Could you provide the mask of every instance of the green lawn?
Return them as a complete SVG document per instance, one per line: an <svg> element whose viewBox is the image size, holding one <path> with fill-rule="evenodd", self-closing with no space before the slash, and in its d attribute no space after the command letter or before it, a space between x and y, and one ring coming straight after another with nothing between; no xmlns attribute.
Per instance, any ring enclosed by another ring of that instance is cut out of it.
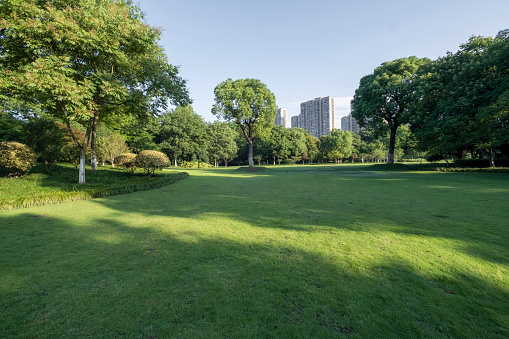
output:
<svg viewBox="0 0 509 339"><path fill-rule="evenodd" d="M0 334L1 338L292 338L509 338L509 174L420 172L401 169L383 171L381 166L345 165L336 166L271 166L269 171L252 174L234 169L187 170L191 176L172 185L153 190L83 201L13 210L0 210Z"/></svg>

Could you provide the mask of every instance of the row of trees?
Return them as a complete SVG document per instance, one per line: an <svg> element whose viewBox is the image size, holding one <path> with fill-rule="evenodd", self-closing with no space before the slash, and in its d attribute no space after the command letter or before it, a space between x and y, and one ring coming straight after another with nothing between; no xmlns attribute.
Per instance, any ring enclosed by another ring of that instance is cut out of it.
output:
<svg viewBox="0 0 509 339"><path fill-rule="evenodd" d="M393 163L397 132L402 126L410 125L418 141L419 149L436 158L450 156L460 159L468 154L473 158L488 157L493 167L496 154L509 157L509 30L499 31L495 38L487 37L472 37L455 53L449 53L435 61L413 57L399 59L384 63L375 69L373 73L362 78L353 100L353 115L361 126L369 128L379 135L390 133L390 141L388 163Z"/></svg>

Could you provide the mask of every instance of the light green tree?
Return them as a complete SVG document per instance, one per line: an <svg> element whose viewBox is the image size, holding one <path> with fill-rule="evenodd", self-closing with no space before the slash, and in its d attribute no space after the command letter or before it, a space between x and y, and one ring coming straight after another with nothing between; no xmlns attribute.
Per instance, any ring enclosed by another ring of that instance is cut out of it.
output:
<svg viewBox="0 0 509 339"><path fill-rule="evenodd" d="M23 1L2 1L0 5L2 36L0 40L0 101L20 99L28 106L38 104L45 111L64 121L74 142L80 149L79 183L85 183L85 159L87 146L92 141L92 166L96 166L95 151L95 137L99 118L108 121L123 116L145 117L170 101L181 104L190 102L184 81L179 77L177 68L168 64L162 48L158 43L160 31L144 23L141 11L128 0L77 0L71 1L27 0ZM87 127L82 140L72 133L71 121L78 121Z"/></svg>
<svg viewBox="0 0 509 339"><path fill-rule="evenodd" d="M342 161L343 158L347 158L351 156L353 148L352 144L353 140L352 134L347 131L343 131L336 129L330 132L330 134L321 137L321 143L323 144L325 156L329 159L334 159L335 162Z"/></svg>
<svg viewBox="0 0 509 339"><path fill-rule="evenodd" d="M236 154L238 150L238 147L235 139L237 134L230 126L228 123L217 121L207 126L208 144L207 150L210 157L214 159L214 166L218 167L219 160L223 160L226 168L228 163Z"/></svg>
<svg viewBox="0 0 509 339"><path fill-rule="evenodd" d="M266 137L274 123L276 113L277 109L274 94L259 79L247 79L234 80L229 79L216 86L214 90L215 98L215 103L212 109L212 113L219 118L229 121L235 122L240 128L248 143L248 162L250 167L254 166L253 155L253 141L256 137L261 138Z"/></svg>

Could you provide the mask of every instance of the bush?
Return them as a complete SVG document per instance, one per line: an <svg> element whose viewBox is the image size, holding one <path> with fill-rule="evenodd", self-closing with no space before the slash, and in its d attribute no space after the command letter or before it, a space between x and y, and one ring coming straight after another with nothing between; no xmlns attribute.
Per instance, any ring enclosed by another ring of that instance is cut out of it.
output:
<svg viewBox="0 0 509 339"><path fill-rule="evenodd" d="M210 168L214 167L214 166L208 163L195 161L184 161L181 165L181 167L186 168L190 168L188 169L195 168Z"/></svg>
<svg viewBox="0 0 509 339"><path fill-rule="evenodd" d="M133 173L136 169L136 154L130 153L122 153L114 158L114 163L117 165L125 168L127 172Z"/></svg>
<svg viewBox="0 0 509 339"><path fill-rule="evenodd" d="M169 166L169 159L164 153L157 151L150 150L146 150L141 152L136 156L135 163L136 167L142 168L146 171L149 176L154 173L156 169L162 170L162 168Z"/></svg>
<svg viewBox="0 0 509 339"><path fill-rule="evenodd" d="M17 142L0 142L0 175L4 176L15 177L23 176L25 174L36 164L36 156L32 149L25 145Z"/></svg>

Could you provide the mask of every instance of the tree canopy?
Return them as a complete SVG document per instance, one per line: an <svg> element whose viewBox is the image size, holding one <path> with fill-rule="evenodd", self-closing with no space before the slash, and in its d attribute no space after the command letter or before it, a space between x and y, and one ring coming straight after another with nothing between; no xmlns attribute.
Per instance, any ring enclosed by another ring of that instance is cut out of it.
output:
<svg viewBox="0 0 509 339"><path fill-rule="evenodd" d="M373 73L361 78L359 86L355 93L353 101L353 110L352 114L361 127L368 127L375 131L378 135L382 135L390 131L390 138L388 158L387 163L393 163L396 137L396 131L401 124L409 122L408 111L414 98L411 86L410 86L412 79L420 66L431 61L425 58L423 60L414 56L407 58L403 58L384 63L375 69Z"/></svg>
<svg viewBox="0 0 509 339"><path fill-rule="evenodd" d="M212 109L212 113L219 118L228 121L234 121L240 128L249 145L248 161L250 167L254 166L253 155L253 139L256 137L262 137L267 134L274 123L277 110L274 94L259 79L247 79L234 80L229 79L216 86L214 90L215 98L215 103Z"/></svg>

